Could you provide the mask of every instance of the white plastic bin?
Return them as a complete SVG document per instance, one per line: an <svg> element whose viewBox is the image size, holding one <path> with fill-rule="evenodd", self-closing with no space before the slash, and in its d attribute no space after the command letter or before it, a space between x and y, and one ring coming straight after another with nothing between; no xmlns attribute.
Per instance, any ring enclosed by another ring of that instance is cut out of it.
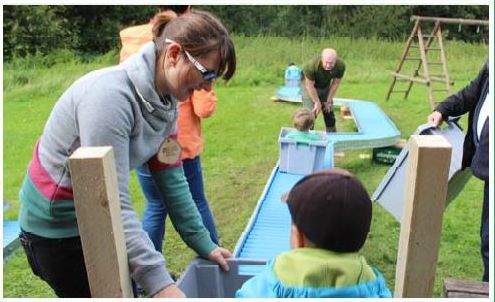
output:
<svg viewBox="0 0 495 302"><path fill-rule="evenodd" d="M296 129L283 127L279 135L280 151L279 168L281 172L306 175L319 170L323 168L325 153L328 142L326 132L318 131L309 131L320 136L323 140L310 142L298 142L292 139L286 139L285 137L289 132L297 130Z"/></svg>

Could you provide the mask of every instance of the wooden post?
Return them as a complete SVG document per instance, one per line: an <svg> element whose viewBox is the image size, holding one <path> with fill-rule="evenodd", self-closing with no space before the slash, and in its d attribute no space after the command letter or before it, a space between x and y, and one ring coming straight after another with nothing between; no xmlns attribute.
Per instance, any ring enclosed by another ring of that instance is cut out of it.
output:
<svg viewBox="0 0 495 302"><path fill-rule="evenodd" d="M447 194L448 177L452 147L444 137L436 135L413 135L410 139L408 172L406 178L404 214L402 220L396 269L395 290L394 297L432 297L442 224L443 213Z"/></svg>
<svg viewBox="0 0 495 302"><path fill-rule="evenodd" d="M130 278L125 241L120 213L120 201L116 169L112 147L81 147L74 152L69 160L77 220L82 244L86 268L92 297L133 297L133 293Z"/></svg>

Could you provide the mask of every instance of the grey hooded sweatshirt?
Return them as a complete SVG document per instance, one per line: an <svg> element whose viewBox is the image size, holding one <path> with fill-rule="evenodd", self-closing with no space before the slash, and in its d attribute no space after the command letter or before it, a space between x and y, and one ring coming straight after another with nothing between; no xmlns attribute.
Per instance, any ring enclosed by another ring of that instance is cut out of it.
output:
<svg viewBox="0 0 495 302"><path fill-rule="evenodd" d="M173 282L167 272L164 257L154 249L152 242L143 230L137 214L131 205L129 190L129 171L147 162L153 177L166 203L172 222L184 241L201 256L206 257L216 246L211 240L191 196L180 162L174 165L165 165L156 160L156 153L164 139L174 133L177 116L177 100L172 96L162 103L155 89L154 77L155 73L156 49L154 43L150 42L137 53L120 65L91 72L76 81L68 88L55 105L46 124L42 135L34 148L32 160L20 192L21 207L19 218L22 230L48 238L65 238L79 235L74 207L70 174L68 167L68 158L79 146L113 146L118 176L121 206L121 215L124 231L131 275L151 296Z"/></svg>

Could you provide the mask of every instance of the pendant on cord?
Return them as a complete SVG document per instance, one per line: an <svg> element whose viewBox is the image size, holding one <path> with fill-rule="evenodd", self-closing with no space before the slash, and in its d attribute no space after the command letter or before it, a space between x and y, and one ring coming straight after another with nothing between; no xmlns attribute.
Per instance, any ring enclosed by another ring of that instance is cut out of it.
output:
<svg viewBox="0 0 495 302"><path fill-rule="evenodd" d="M173 139L168 137L161 143L157 156L158 161L162 163L171 165L176 163L179 159L180 158L181 148L177 141Z"/></svg>

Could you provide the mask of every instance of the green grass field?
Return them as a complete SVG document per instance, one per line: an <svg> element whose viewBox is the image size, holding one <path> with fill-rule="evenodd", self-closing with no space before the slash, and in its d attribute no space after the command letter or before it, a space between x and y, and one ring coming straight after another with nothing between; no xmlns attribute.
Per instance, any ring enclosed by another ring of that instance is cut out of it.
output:
<svg viewBox="0 0 495 302"><path fill-rule="evenodd" d="M389 115L401 132L401 137L407 139L419 125L424 123L430 110L425 86L415 84L407 102L395 94L389 102L383 101L391 81L390 72L396 68L404 44L373 40L341 38L323 39L293 39L269 37L235 37L238 59L238 70L233 80L227 84L218 83L216 87L219 102L214 116L203 121L203 131L206 143L202 159L207 195L216 220L223 245L232 251L245 226L279 157L278 136L281 127L291 126L291 115L300 105L274 102L269 99L283 82L283 71L290 61L299 65L319 52L321 48L330 46L336 48L348 67L336 97L374 101ZM80 59L67 52L58 52L44 58L34 57L4 64L4 196L4 200L13 206L3 214L5 220L17 219L19 204L17 193L29 162L34 142L42 132L44 124L56 100L73 81L90 70L115 64L118 60L116 52L89 59ZM482 265L479 253L479 226L481 213L482 181L472 178L464 190L445 212L435 288L435 295L440 296L442 280L447 277L476 280L481 279ZM395 266L400 226L380 205L375 204L371 233L363 252L370 262L382 271L390 288L394 287ZM54 297L51 289L31 273L22 251L18 250L12 257L4 261L4 297ZM455 81L454 91L463 87L475 76L488 57L488 46L447 41L446 48L451 78ZM361 179L371 195L390 167L374 164L368 159L359 159L359 153L371 154L371 150L345 151L345 157L337 159L336 165L349 170ZM194 256L167 222L165 253L170 271L180 273ZM131 192L136 211L142 213L144 201L135 177L132 177ZM339 131L353 131L354 125L349 121L337 120ZM324 129L321 116L317 122L317 130Z"/></svg>

